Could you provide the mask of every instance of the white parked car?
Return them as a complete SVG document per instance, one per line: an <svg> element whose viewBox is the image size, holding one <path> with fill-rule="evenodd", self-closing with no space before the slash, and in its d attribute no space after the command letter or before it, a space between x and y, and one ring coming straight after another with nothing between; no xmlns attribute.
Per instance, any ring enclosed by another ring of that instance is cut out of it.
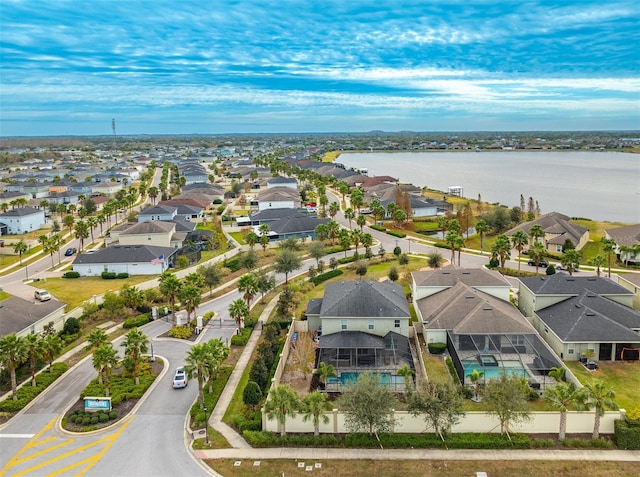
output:
<svg viewBox="0 0 640 477"><path fill-rule="evenodd" d="M178 367L175 372L175 374L172 382L172 386L174 389L179 388L185 388L188 384L188 378L184 367Z"/></svg>
<svg viewBox="0 0 640 477"><path fill-rule="evenodd" d="M51 300L52 296L51 295L48 291L44 290L35 290L34 295L35 299L42 302L46 301Z"/></svg>

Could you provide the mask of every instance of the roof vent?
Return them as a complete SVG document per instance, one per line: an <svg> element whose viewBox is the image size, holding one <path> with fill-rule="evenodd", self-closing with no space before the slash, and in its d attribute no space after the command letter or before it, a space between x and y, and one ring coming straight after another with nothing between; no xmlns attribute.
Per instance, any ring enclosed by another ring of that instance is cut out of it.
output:
<svg viewBox="0 0 640 477"><path fill-rule="evenodd" d="M586 296L592 298L598 296L594 293L592 292L588 292L587 291Z"/></svg>
<svg viewBox="0 0 640 477"><path fill-rule="evenodd" d="M581 305L576 303L574 306L576 307L574 308L579 308L577 309L581 308Z"/></svg>
<svg viewBox="0 0 640 477"><path fill-rule="evenodd" d="M574 281L576 280L572 277L568 277L567 276L566 281Z"/></svg>
<svg viewBox="0 0 640 477"><path fill-rule="evenodd" d="M491 311L492 309L493 308L488 305L485 305L483 308L484 311Z"/></svg>
<svg viewBox="0 0 640 477"><path fill-rule="evenodd" d="M442 274L444 275L448 275L451 273L448 271L443 271Z"/></svg>
<svg viewBox="0 0 640 477"><path fill-rule="evenodd" d="M473 295L466 295L465 298L470 299L472 299L476 297Z"/></svg>
<svg viewBox="0 0 640 477"><path fill-rule="evenodd" d="M596 316L596 314L592 311L587 311L586 314L586 316Z"/></svg>
<svg viewBox="0 0 640 477"><path fill-rule="evenodd" d="M598 279L595 277L588 277L587 280L590 281L595 281Z"/></svg>
<svg viewBox="0 0 640 477"><path fill-rule="evenodd" d="M469 271L463 271L462 274L465 275L469 275L472 273Z"/></svg>

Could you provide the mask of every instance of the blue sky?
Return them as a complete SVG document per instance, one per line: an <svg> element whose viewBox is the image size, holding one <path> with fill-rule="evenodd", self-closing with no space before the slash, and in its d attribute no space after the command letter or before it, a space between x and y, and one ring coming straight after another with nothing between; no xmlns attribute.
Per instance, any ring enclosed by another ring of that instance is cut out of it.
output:
<svg viewBox="0 0 640 477"><path fill-rule="evenodd" d="M32 135L111 135L111 120L115 117L118 134L200 134L269 132L357 132L373 130L459 131L640 129L640 3L636 0L497 1L307 0L124 1L2 0L0 7L0 136Z"/></svg>

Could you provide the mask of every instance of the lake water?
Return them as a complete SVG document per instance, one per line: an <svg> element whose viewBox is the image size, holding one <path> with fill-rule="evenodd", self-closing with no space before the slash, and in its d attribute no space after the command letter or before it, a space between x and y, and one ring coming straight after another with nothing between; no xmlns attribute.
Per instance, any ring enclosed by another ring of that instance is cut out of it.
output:
<svg viewBox="0 0 640 477"><path fill-rule="evenodd" d="M447 191L449 186L461 186L464 190L464 197L476 199L480 193L484 202L499 203L512 207L520 205L520 194L524 195L526 202L530 196L538 202L542 213L556 211L572 217L583 217L601 221L640 222L640 155L614 152L572 152L483 151L479 152L407 153L352 153L342 154L335 160L349 168L367 168L369 175L390 175L405 183L437 190Z"/></svg>

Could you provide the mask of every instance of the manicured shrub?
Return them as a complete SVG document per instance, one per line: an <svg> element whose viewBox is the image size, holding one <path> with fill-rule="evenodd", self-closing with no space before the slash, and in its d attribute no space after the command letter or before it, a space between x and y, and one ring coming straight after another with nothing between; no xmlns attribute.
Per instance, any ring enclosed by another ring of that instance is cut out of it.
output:
<svg viewBox="0 0 640 477"><path fill-rule="evenodd" d="M125 279L129 277L129 274L125 272L120 272L122 273L118 273L117 276L118 279Z"/></svg>
<svg viewBox="0 0 640 477"><path fill-rule="evenodd" d="M100 420L98 415L95 415L90 418L90 423L93 424L97 424Z"/></svg>
<svg viewBox="0 0 640 477"><path fill-rule="evenodd" d="M357 259L353 256L346 256L348 257L343 257L339 259L338 258L338 263L341 264L345 264L354 262Z"/></svg>
<svg viewBox="0 0 640 477"><path fill-rule="evenodd" d="M62 332L63 335L69 335L78 333L80 329L80 323L78 319L74 317L69 317L71 318L67 318L64 324Z"/></svg>
<svg viewBox="0 0 640 477"><path fill-rule="evenodd" d="M109 412L109 419L117 419L118 415L117 411L113 410Z"/></svg>
<svg viewBox="0 0 640 477"><path fill-rule="evenodd" d="M192 334L192 330L189 328L185 326L175 326L175 327L170 330L169 329L168 335L171 337L181 339L189 339Z"/></svg>
<svg viewBox="0 0 640 477"><path fill-rule="evenodd" d="M408 235L405 233L393 230L386 230L386 233L393 236L401 238L404 238Z"/></svg>
<svg viewBox="0 0 640 477"><path fill-rule="evenodd" d="M624 420L614 420L614 432L616 443L619 449L634 450L640 449L640 426L632 425L628 422Z"/></svg>
<svg viewBox="0 0 640 477"><path fill-rule="evenodd" d="M144 313L135 317L131 317L124 321L123 326L126 329L139 327L144 325L149 322L149 314Z"/></svg>
<svg viewBox="0 0 640 477"><path fill-rule="evenodd" d="M241 268L241 264L239 259L240 258L236 257L228 260L225 260L224 265L227 268L232 272L236 272L237 271Z"/></svg>
<svg viewBox="0 0 640 477"><path fill-rule="evenodd" d="M71 279L78 278L80 277L80 273L75 271L67 271L69 272L65 272L62 276L62 278Z"/></svg>
<svg viewBox="0 0 640 477"><path fill-rule="evenodd" d="M443 354L447 347L446 343L438 342L434 343L429 343L428 345L428 349L431 354Z"/></svg>
<svg viewBox="0 0 640 477"><path fill-rule="evenodd" d="M240 335L233 335L231 338L231 345L238 346L245 346L249 340L252 330L252 328L246 325L242 330Z"/></svg>
<svg viewBox="0 0 640 477"><path fill-rule="evenodd" d="M108 421L109 420L109 416L110 415L102 413L104 414L100 414L99 419L100 422L103 423Z"/></svg>
<svg viewBox="0 0 640 477"><path fill-rule="evenodd" d="M371 228L377 231L384 232L386 232L386 228L382 226L376 225L370 225Z"/></svg>
<svg viewBox="0 0 640 477"><path fill-rule="evenodd" d="M343 274L343 271L339 269L335 269L316 276L312 281L312 283L316 286L325 281L340 275Z"/></svg>
<svg viewBox="0 0 640 477"><path fill-rule="evenodd" d="M91 418L89 417L84 417L81 424L87 426L85 425L89 425L91 422Z"/></svg>
<svg viewBox="0 0 640 477"><path fill-rule="evenodd" d="M115 272L111 272L103 271L101 275L102 279L116 279L117 275Z"/></svg>

